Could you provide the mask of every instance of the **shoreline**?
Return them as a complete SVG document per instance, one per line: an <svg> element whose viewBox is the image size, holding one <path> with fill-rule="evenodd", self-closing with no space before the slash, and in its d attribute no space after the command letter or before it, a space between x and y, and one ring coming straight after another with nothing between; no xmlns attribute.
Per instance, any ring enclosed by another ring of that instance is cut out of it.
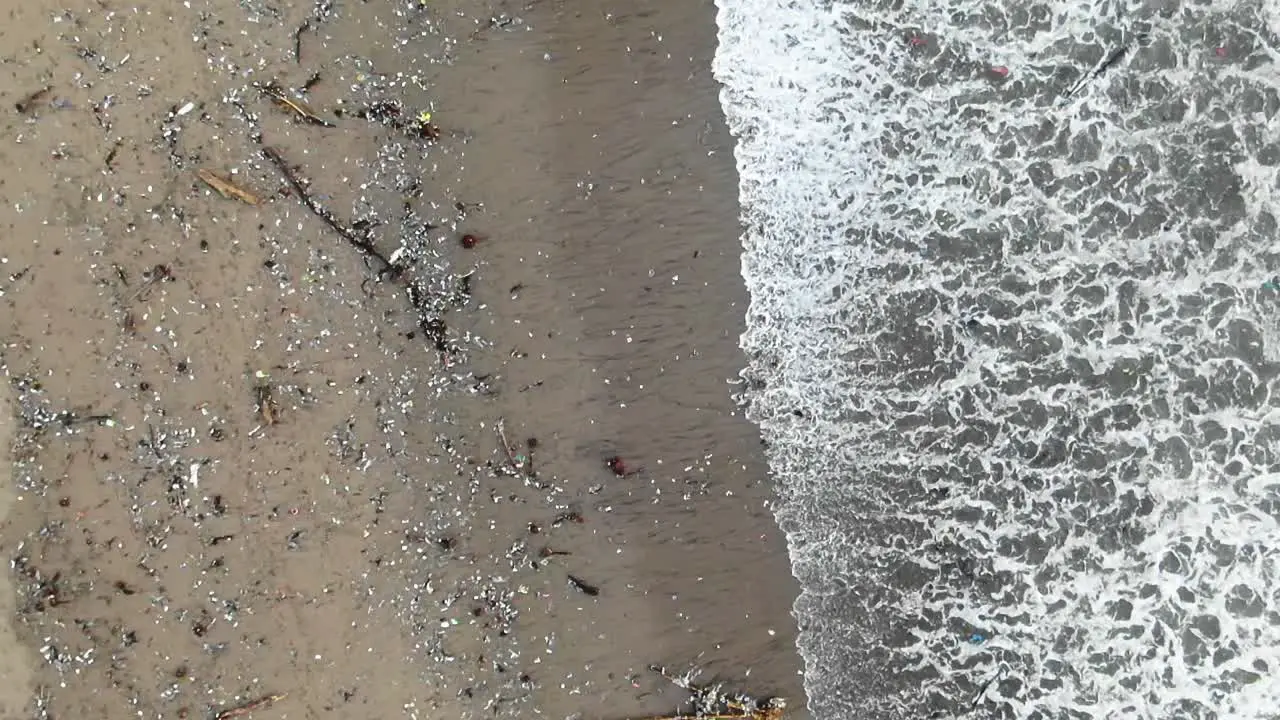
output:
<svg viewBox="0 0 1280 720"><path fill-rule="evenodd" d="M36 210L8 222L41 242L12 254L24 275L4 288L13 319L3 359L22 389L20 499L0 536L9 555L28 538L19 597L46 603L19 616L28 644L62 643L57 660L37 669L41 715L201 712L280 693L281 717L359 706L379 716L638 715L672 712L684 696L645 669L656 662L678 672L694 664L738 690L789 697L792 717L805 716L791 607L797 588L768 505L772 498L757 434L731 400L746 296L737 273L737 210L731 151L709 69L715 26L712 7L572 17L534 6L512 32L491 26L468 41L406 57L400 48L470 36L481 7L456 2L389 34L386 18L369 9L307 25L303 10L265 24L232 8L205 30L202 44L169 37L166 18L75 17L81 35L101 38L100 56L155 53L172 59L100 141L87 108L111 86L135 94L137 82L106 73L80 92L58 85L73 112L52 104L18 121L30 133L17 165L33 170L6 187ZM251 106L265 133L342 222L384 220L371 239L388 256L403 242L418 291L438 300L448 353L432 351L428 318L414 318L397 283L373 284L360 256L289 194L248 210L188 179L210 159L265 196L283 181L245 139L234 109L219 103L236 75L198 75L213 51L248 69L266 49L292 84L322 74L309 99L321 113L406 91L404 113L428 106L443 135L433 147L345 116L334 131L293 126L267 106ZM80 150L55 166L85 197L56 199L40 166L68 143ZM533 467L511 468L494 426L501 420L513 454L533 456ZM106 173L90 147L112 144L126 150ZM199 100L191 115L165 107L176 88ZM116 210L95 219L93 193L116 193ZM92 619L80 636L65 626L65 613ZM458 232L484 236L474 249L457 247ZM449 299L474 263L467 297ZM134 23L132 40L110 40L113 30ZM76 687L53 690L65 672L80 676ZM61 81L72 71L56 62L45 71ZM454 203L484 203L482 211L454 212ZM604 461L615 455L627 465L616 475ZM307 61L288 65L297 41ZM100 408L109 422L81 423ZM252 31L259 47L235 45ZM409 88L428 77L431 94ZM63 231L36 230L52 218ZM454 52L450 67L429 63Z"/></svg>

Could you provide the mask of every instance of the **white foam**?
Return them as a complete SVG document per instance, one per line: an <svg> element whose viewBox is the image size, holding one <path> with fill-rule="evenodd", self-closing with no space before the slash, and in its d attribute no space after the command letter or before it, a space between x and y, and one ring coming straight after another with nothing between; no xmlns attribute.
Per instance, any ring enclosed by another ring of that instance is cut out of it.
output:
<svg viewBox="0 0 1280 720"><path fill-rule="evenodd" d="M765 434L783 498L778 513L804 593L796 603L811 707L818 718L952 717L980 708L985 718L1274 718L1280 705L1280 567L1280 417L1275 360L1280 293L1261 286L1279 272L1275 191L1280 160L1280 75L1276 67L1275 1L1179 6L1163 3L914 0L837 5L776 0L719 0L720 45L714 66L736 147L745 227L743 271L752 299L742 343L750 358L750 413ZM1149 40L1067 99L1079 76L1141 31Z"/></svg>

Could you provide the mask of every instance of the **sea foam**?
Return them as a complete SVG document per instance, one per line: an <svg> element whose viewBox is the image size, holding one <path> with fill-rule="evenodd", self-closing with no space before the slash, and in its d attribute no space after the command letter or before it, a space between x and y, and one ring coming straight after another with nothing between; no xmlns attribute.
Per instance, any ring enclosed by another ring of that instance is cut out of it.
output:
<svg viewBox="0 0 1280 720"><path fill-rule="evenodd" d="M736 149L744 227L742 269L752 298L743 339L749 412L764 432L781 497L777 511L804 594L795 603L811 707L816 718L1274 718L1280 716L1280 578L1280 414L1276 407L1280 298L1275 191L1280 164L1280 75L1275 64L1280 13L1274 3L872 1L842 4L777 0L719 0L716 71Z"/></svg>

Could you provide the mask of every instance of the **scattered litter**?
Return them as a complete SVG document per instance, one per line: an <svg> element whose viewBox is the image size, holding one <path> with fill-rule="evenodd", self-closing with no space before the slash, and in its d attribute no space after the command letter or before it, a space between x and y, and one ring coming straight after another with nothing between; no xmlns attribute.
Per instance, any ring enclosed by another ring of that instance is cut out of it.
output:
<svg viewBox="0 0 1280 720"><path fill-rule="evenodd" d="M269 381L262 381L254 387L255 404L261 425L266 428L275 425L278 421L278 406L274 396L272 385Z"/></svg>
<svg viewBox="0 0 1280 720"><path fill-rule="evenodd" d="M430 140L435 140L439 139L441 132L439 128L431 122L432 114L427 111L422 111L408 127L411 134L421 139Z"/></svg>
<svg viewBox="0 0 1280 720"><path fill-rule="evenodd" d="M172 271L169 266L162 264L157 264L144 273L144 281L132 297L130 301L135 301L145 295L156 284L173 281L174 277Z"/></svg>
<svg viewBox="0 0 1280 720"><path fill-rule="evenodd" d="M692 713L679 713L649 718L646 720L781 720L786 708L786 700L780 697L756 698L740 693L725 693L721 686L701 686L693 684L689 675L676 677L669 674L661 666L653 665L649 669L658 673L677 686L690 692L693 709Z"/></svg>
<svg viewBox="0 0 1280 720"><path fill-rule="evenodd" d="M558 527L563 524L568 522L572 522L577 524L581 524L585 523L585 519L580 512L574 511L570 511L559 515L552 521L552 527Z"/></svg>
<svg viewBox="0 0 1280 720"><path fill-rule="evenodd" d="M617 477L622 477L628 474L626 462L619 456L613 456L606 459L606 465Z"/></svg>
<svg viewBox="0 0 1280 720"><path fill-rule="evenodd" d="M52 86L47 85L29 94L15 104L15 108L19 114L28 114L42 98L52 90Z"/></svg>
<svg viewBox="0 0 1280 720"><path fill-rule="evenodd" d="M601 593L599 587L590 584L572 574L567 575L570 584L573 588L589 596L595 597Z"/></svg>

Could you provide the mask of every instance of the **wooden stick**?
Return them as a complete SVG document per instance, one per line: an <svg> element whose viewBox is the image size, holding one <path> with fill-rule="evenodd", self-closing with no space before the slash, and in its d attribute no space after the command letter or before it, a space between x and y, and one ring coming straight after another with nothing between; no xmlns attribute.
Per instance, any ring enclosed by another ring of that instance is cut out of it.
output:
<svg viewBox="0 0 1280 720"><path fill-rule="evenodd" d="M497 433L505 453L513 469L518 469L519 467L510 445L505 435L505 420L501 417L497 423Z"/></svg>
<svg viewBox="0 0 1280 720"><path fill-rule="evenodd" d="M302 35L311 28L311 19L306 19L294 33L294 49L295 63L301 64L301 55Z"/></svg>
<svg viewBox="0 0 1280 720"><path fill-rule="evenodd" d="M328 209L321 206L316 202L289 165L276 149L265 145L262 149L263 155L274 164L294 190L303 204L341 237L364 254L377 260L381 265L381 271L398 277L397 268L369 241L356 235L353 231L341 224Z"/></svg>
<svg viewBox="0 0 1280 720"><path fill-rule="evenodd" d="M256 710L264 709L285 698L288 693L268 695L241 705L221 711L215 715L215 720L227 720L249 714Z"/></svg>

